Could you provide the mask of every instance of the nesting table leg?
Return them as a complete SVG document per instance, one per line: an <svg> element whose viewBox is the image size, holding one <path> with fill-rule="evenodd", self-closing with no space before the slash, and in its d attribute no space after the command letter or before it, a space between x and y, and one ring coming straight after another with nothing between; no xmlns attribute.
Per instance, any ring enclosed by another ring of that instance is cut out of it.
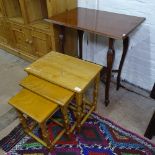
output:
<svg viewBox="0 0 155 155"><path fill-rule="evenodd" d="M24 130L24 131L28 133L29 131L28 125L27 125L25 117L24 117L22 112L21 114L21 112L17 110L18 116Z"/></svg>
<svg viewBox="0 0 155 155"><path fill-rule="evenodd" d="M44 122L42 123L40 123L39 126L40 126L43 138L43 139L46 143L48 148L52 149L52 146L49 135L46 125L46 123Z"/></svg>
<svg viewBox="0 0 155 155"><path fill-rule="evenodd" d="M69 122L68 111L68 107L64 106L65 107L61 107L61 111L63 115L64 121L64 126L66 130L67 135L69 135L70 131Z"/></svg>
<svg viewBox="0 0 155 155"><path fill-rule="evenodd" d="M98 95L99 89L100 75L101 74L98 74L94 82L94 86L93 99L93 105L95 108L96 111L97 105Z"/></svg>
<svg viewBox="0 0 155 155"><path fill-rule="evenodd" d="M76 119L77 123L77 128L79 132L81 127L82 111L82 107L81 109L82 106L83 94L79 93L76 93L76 98L77 110L76 115L77 121Z"/></svg>

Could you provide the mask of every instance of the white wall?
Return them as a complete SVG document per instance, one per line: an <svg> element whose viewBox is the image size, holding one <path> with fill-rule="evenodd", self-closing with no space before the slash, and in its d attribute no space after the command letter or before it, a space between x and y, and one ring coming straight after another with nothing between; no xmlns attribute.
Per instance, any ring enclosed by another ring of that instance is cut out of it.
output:
<svg viewBox="0 0 155 155"><path fill-rule="evenodd" d="M146 17L146 21L137 29L131 34L131 38L129 50L127 55L122 74L122 78L129 82L148 90L151 90L153 85L155 81L155 10L155 0L79 0L79 6L82 7L97 9L107 11L126 14L131 15ZM95 36L91 34L85 34L84 49L84 59L91 60L98 63L106 65L107 39L100 36ZM116 58L114 68L117 68L119 60L121 54L122 46L121 41L117 41L115 45L116 45ZM86 39L88 39L88 44L87 46Z"/></svg>

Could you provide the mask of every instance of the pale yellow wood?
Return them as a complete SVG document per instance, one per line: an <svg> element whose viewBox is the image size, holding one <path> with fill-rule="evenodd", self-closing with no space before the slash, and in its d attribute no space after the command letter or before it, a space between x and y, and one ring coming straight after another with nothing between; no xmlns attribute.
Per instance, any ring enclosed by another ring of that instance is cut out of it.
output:
<svg viewBox="0 0 155 155"><path fill-rule="evenodd" d="M20 5L19 0L3 0L4 3L7 16L8 17L21 17L22 15Z"/></svg>
<svg viewBox="0 0 155 155"><path fill-rule="evenodd" d="M9 100L9 104L10 104L17 109L23 113L24 113L33 119L40 123L44 121L48 118L57 110L58 106L58 105L42 97L31 92L27 90L23 89L17 95L13 97Z"/></svg>
<svg viewBox="0 0 155 155"><path fill-rule="evenodd" d="M27 15L28 21L29 23L42 19L47 18L47 12L46 1L44 0L25 0L25 7L27 11Z"/></svg>
<svg viewBox="0 0 155 155"><path fill-rule="evenodd" d="M32 37L33 53L37 54L35 55L39 57L43 56L48 53L52 50L52 44L51 35L41 32L40 32L33 30L31 34L32 36Z"/></svg>
<svg viewBox="0 0 155 155"><path fill-rule="evenodd" d="M75 92L77 92L79 93L85 90L85 89L88 85L102 69L102 66L98 65L82 60L72 57L60 53L54 52L50 52L50 53L43 57L38 60L25 69L27 72L42 78L56 84Z"/></svg>
<svg viewBox="0 0 155 155"><path fill-rule="evenodd" d="M16 23L24 24L24 19L21 17L13 17L11 18L7 18L10 20Z"/></svg>
<svg viewBox="0 0 155 155"><path fill-rule="evenodd" d="M0 18L5 16L6 14L4 6L3 0L0 0Z"/></svg>
<svg viewBox="0 0 155 155"><path fill-rule="evenodd" d="M32 44L30 44L30 40L31 41L29 37L31 36L30 33L30 29L21 25L13 23L11 24L12 34L13 35L12 38L14 38L13 43L14 48L21 50L22 52L28 55L32 55Z"/></svg>
<svg viewBox="0 0 155 155"><path fill-rule="evenodd" d="M2 0L0 0L0 18L3 17L3 9Z"/></svg>
<svg viewBox="0 0 155 155"><path fill-rule="evenodd" d="M41 31L46 32L49 34L50 33L52 33L52 25L47 22L43 20L39 20L39 21L34 22L31 24L30 25L32 28L37 29Z"/></svg>
<svg viewBox="0 0 155 155"><path fill-rule="evenodd" d="M44 123L39 123L40 129L41 127L41 131L43 138L43 139L46 143L48 148L51 148L52 146L52 142L51 144L50 138L46 124L46 122L42 122Z"/></svg>
<svg viewBox="0 0 155 155"><path fill-rule="evenodd" d="M67 0L67 10L70 10L76 8L78 6L77 1L78 0Z"/></svg>
<svg viewBox="0 0 155 155"><path fill-rule="evenodd" d="M4 45L6 44L5 48L7 49L9 46L9 51L10 51L19 56L23 58L32 57L41 57L53 50L61 51L61 48L59 39L60 29L52 24L48 23L44 20L48 18L48 12L50 12L54 15L67 10L77 7L76 0L39 0L0 0L0 20L3 20L8 24L4 24L0 21L0 43ZM77 40L75 39L74 43L70 44L75 36L75 32L71 32L74 30L67 30L68 35L66 35L66 43L65 48L66 54L76 56L77 46ZM18 25L18 29L16 26L14 25ZM13 51L18 51L14 53Z"/></svg>
<svg viewBox="0 0 155 155"><path fill-rule="evenodd" d="M41 96L42 96L56 103L57 103L62 106L66 105L73 97L74 95L74 93L70 91L59 86L55 85L51 83L36 77L32 75L30 75L27 77L23 80L22 80L20 84L25 88L34 92Z"/></svg>
<svg viewBox="0 0 155 155"><path fill-rule="evenodd" d="M39 2L41 1L37 0L26 0L26 6L29 22L31 22L37 20L38 20L42 19L41 4Z"/></svg>
<svg viewBox="0 0 155 155"><path fill-rule="evenodd" d="M21 17L22 17L25 24L29 23L28 22L27 10L26 9L25 0L19 0L20 7L21 11Z"/></svg>
<svg viewBox="0 0 155 155"><path fill-rule="evenodd" d="M81 124L82 118L82 106L83 94L82 93L78 94L80 93L76 93L76 103L77 105L76 116L77 121L76 119L77 122L77 126L79 132L81 127L81 126L80 122Z"/></svg>
<svg viewBox="0 0 155 155"><path fill-rule="evenodd" d="M8 42L8 30L9 32L7 23L4 18L0 18L0 42L4 43L2 44L7 44Z"/></svg>
<svg viewBox="0 0 155 155"><path fill-rule="evenodd" d="M77 7L77 0L45 0L47 1L48 15L50 17L63 12Z"/></svg>
<svg viewBox="0 0 155 155"><path fill-rule="evenodd" d="M34 55L32 56L40 57L46 54L52 50L52 41L51 36L49 31L45 33L42 31L36 29L38 28L34 28L30 26L28 27L23 25L12 23L11 24L12 34L12 38L14 38L12 45L15 48L20 50L24 53L28 55Z"/></svg>
<svg viewBox="0 0 155 155"><path fill-rule="evenodd" d="M66 11L66 0L45 0L47 1L48 15L50 17L59 13Z"/></svg>

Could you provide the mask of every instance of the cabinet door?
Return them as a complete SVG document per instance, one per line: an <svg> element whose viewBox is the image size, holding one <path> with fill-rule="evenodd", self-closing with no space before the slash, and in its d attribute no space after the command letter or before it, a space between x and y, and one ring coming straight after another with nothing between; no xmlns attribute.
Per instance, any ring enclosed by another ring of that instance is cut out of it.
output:
<svg viewBox="0 0 155 155"><path fill-rule="evenodd" d="M31 55L32 47L32 45L30 43L29 38L26 37L29 35L30 35L30 30L18 25L13 24L12 29L13 36L14 40L14 44L15 48L19 49L20 51L21 52L26 54Z"/></svg>
<svg viewBox="0 0 155 155"><path fill-rule="evenodd" d="M51 51L52 51L52 45L51 36L45 33L36 31L32 31L32 38L33 38L32 40L33 44L32 42L33 46L33 54L37 56L38 57L44 56L46 54Z"/></svg>
<svg viewBox="0 0 155 155"><path fill-rule="evenodd" d="M47 4L48 14L49 17L53 16L66 11L69 10L70 10L77 7L77 0L46 0Z"/></svg>
<svg viewBox="0 0 155 155"><path fill-rule="evenodd" d="M7 44L8 40L7 42L7 32L8 32L7 28L8 26L3 18L0 18L0 42L6 44Z"/></svg>
<svg viewBox="0 0 155 155"><path fill-rule="evenodd" d="M5 11L4 7L3 0L0 0L0 17L6 16L5 15Z"/></svg>

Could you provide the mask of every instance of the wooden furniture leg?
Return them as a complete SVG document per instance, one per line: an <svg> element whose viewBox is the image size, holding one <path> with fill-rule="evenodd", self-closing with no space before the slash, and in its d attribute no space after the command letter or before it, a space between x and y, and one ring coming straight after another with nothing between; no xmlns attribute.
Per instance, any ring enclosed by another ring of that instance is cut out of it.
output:
<svg viewBox="0 0 155 155"><path fill-rule="evenodd" d="M106 73L107 73L106 77L106 81L105 96L105 106L108 106L109 102L109 92L110 88L111 76L113 64L115 56L114 44L115 40L111 38L109 38L109 47L107 55L107 66Z"/></svg>
<svg viewBox="0 0 155 155"><path fill-rule="evenodd" d="M79 42L79 58L82 59L82 54L83 50L82 52L83 48L83 37L84 31L80 30L78 30L78 34Z"/></svg>
<svg viewBox="0 0 155 155"><path fill-rule="evenodd" d="M52 150L54 146L52 146L52 143L51 143L49 135L47 129L45 122L41 123L39 123L39 127L40 126L43 138L43 139L46 143L48 148L50 148L50 150Z"/></svg>
<svg viewBox="0 0 155 155"><path fill-rule="evenodd" d="M155 136L155 111L151 120L145 133L144 136L150 139L152 139L153 136Z"/></svg>
<svg viewBox="0 0 155 155"><path fill-rule="evenodd" d="M62 107L61 106L61 111L63 115L64 121L64 126L66 130L66 134L69 135L70 133L69 121L68 112L68 107L66 106Z"/></svg>
<svg viewBox="0 0 155 155"><path fill-rule="evenodd" d="M65 50L64 52L65 48L64 50L65 42L65 27L63 26L61 26L61 34L59 36L61 46L61 50L63 54L65 54Z"/></svg>
<svg viewBox="0 0 155 155"><path fill-rule="evenodd" d="M98 74L94 82L94 86L93 99L93 105L95 108L96 111L97 105L98 95L99 89L100 75L101 74Z"/></svg>
<svg viewBox="0 0 155 155"><path fill-rule="evenodd" d="M16 111L17 111L20 122L22 125L25 132L28 133L29 131L28 125L27 125L25 117L23 116L23 112L22 114L19 110L16 109Z"/></svg>
<svg viewBox="0 0 155 155"><path fill-rule="evenodd" d="M120 82L121 74L124 63L127 53L129 45L129 39L130 41L129 37L128 37L124 39L123 42L123 51L120 63L118 72L117 81L117 90L119 90L120 86Z"/></svg>
<svg viewBox="0 0 155 155"><path fill-rule="evenodd" d="M77 93L76 94L76 99L77 109L76 116L77 120L76 118L77 123L77 127L78 131L80 131L81 125L82 114L82 110L81 106L82 108L83 94Z"/></svg>

